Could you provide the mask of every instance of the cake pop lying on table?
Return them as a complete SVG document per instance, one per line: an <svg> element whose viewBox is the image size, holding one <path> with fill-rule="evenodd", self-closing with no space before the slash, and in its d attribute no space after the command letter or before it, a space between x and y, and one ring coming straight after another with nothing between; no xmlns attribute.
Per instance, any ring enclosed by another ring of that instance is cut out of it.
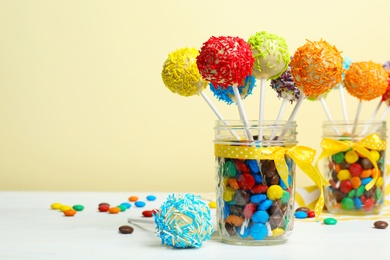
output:
<svg viewBox="0 0 390 260"><path fill-rule="evenodd" d="M214 231L212 224L211 216L209 207L198 197L192 194L177 195L171 194L161 206L161 209L154 215L154 219L157 226L157 234L161 239L162 244L177 248L197 248L202 246L203 242L210 239L210 237Z"/></svg>

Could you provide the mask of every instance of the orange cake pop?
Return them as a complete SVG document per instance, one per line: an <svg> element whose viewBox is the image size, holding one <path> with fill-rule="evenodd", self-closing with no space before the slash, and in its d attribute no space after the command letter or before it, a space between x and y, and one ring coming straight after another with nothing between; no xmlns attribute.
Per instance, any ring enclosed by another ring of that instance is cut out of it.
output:
<svg viewBox="0 0 390 260"><path fill-rule="evenodd" d="M371 61L366 62L356 62L352 63L349 69L345 72L345 76L344 83L347 90L350 94L360 100L364 100L368 101L379 97L384 94L388 86L388 75L386 71L381 64L375 63Z"/></svg>
<svg viewBox="0 0 390 260"><path fill-rule="evenodd" d="M307 43L297 49L290 63L292 76L298 88L302 91L305 96L316 97L332 89L334 86L342 81L343 65L343 59L338 50L325 41L321 40L312 42L307 40Z"/></svg>

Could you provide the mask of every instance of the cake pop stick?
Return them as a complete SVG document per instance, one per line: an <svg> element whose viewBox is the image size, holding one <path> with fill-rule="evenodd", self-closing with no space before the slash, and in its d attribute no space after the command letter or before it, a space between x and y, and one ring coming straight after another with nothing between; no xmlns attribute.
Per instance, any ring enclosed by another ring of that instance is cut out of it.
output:
<svg viewBox="0 0 390 260"><path fill-rule="evenodd" d="M205 93L203 91L209 83L201 77L196 64L196 58L199 54L198 50L194 48L185 47L172 52L168 56L168 57L164 63L161 75L165 85L170 91L179 95L187 97L197 95L201 95L217 117L220 120L227 124L228 124L216 107L212 103ZM238 135L233 132L231 133L238 139L240 139Z"/></svg>
<svg viewBox="0 0 390 260"><path fill-rule="evenodd" d="M263 31L249 37L248 42L252 50L253 56L255 60L253 68L253 74L256 79L260 79L261 84L260 87L259 118L260 125L264 118L264 106L266 81L269 80L278 78L287 68L290 61L290 56L285 39L274 34L271 34ZM259 130L259 139L262 138L262 134Z"/></svg>
<svg viewBox="0 0 390 260"><path fill-rule="evenodd" d="M353 96L359 99L359 103L354 122L354 126L352 131L351 136L355 135L357 125L360 115L361 108L363 100L369 101L378 97L384 94L388 86L388 75L385 69L379 64L370 61L366 62L356 62L352 63L349 69L345 74L345 86L348 92Z"/></svg>
<svg viewBox="0 0 390 260"><path fill-rule="evenodd" d="M272 79L271 82L271 87L277 92L278 96L278 98L283 98L283 101L279 110L279 112L276 120L278 121L282 120L285 108L288 102L292 103L297 101L299 99L300 95L300 90L297 88L295 83L292 78L291 72L291 68L289 67L276 79ZM275 131L274 130L269 140L273 140L273 139L275 135Z"/></svg>
<svg viewBox="0 0 390 260"><path fill-rule="evenodd" d="M248 121L247 121L245 112L237 86L242 85L242 84L247 76L252 74L252 69L254 61L250 47L244 40L238 37L224 36L216 37L212 36L203 45L197 58L196 62L200 73L204 79L210 81L213 85L217 85L226 88L232 85L240 115L246 128L246 133L249 140L253 140L252 134L250 133Z"/></svg>
<svg viewBox="0 0 390 260"><path fill-rule="evenodd" d="M348 115L347 108L345 100L344 87L344 83L343 83L345 75L345 70L346 72L349 68L351 63L352 63L351 59L345 56L343 58L343 66L342 81L333 88L340 90L339 91L342 108L343 116L345 122L347 123L348 121Z"/></svg>

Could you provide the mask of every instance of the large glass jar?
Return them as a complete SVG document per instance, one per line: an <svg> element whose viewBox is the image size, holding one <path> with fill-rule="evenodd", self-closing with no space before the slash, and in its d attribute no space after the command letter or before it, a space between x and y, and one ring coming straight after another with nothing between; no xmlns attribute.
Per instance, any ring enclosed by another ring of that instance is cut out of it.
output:
<svg viewBox="0 0 390 260"><path fill-rule="evenodd" d="M385 198L384 181L385 172L386 136L386 122L382 121L370 122L359 122L355 124L354 122L330 121L323 122L323 138L321 144L322 152L318 160L318 167L329 184L324 187L325 205L328 211L332 213L354 215L363 215L379 213L384 203Z"/></svg>
<svg viewBox="0 0 390 260"><path fill-rule="evenodd" d="M264 121L260 124L256 121L250 121L246 126L240 121L217 121L215 128L215 149L217 193L217 224L222 242L241 245L260 245L281 244L286 242L293 229L295 180L296 164L288 152L297 145L296 123L284 121Z"/></svg>

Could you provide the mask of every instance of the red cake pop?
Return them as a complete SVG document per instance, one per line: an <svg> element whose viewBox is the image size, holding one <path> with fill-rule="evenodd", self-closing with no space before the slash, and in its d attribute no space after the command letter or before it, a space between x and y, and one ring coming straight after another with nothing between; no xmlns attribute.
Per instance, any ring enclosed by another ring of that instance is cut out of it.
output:
<svg viewBox="0 0 390 260"><path fill-rule="evenodd" d="M227 88L234 85L239 86L243 85L243 82L248 75L252 75L252 68L254 63L254 59L252 55L252 51L248 43L238 37L224 36L216 37L212 36L203 45L197 58L197 64L199 71L203 78L211 82L212 84Z"/></svg>

